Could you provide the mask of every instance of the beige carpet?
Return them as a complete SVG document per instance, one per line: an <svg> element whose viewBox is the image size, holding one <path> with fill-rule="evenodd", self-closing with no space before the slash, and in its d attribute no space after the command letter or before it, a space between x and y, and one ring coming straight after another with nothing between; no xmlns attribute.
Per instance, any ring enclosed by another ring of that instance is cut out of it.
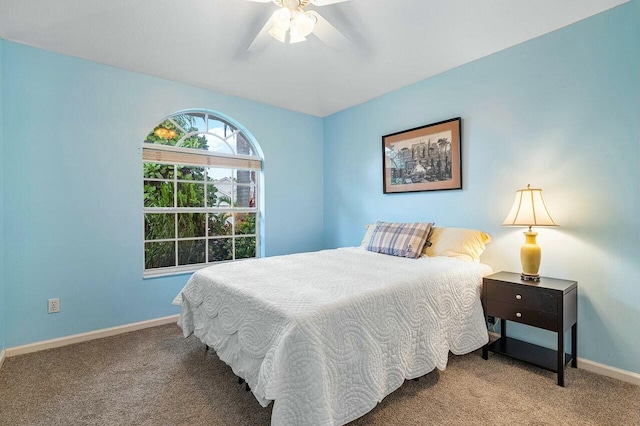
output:
<svg viewBox="0 0 640 426"><path fill-rule="evenodd" d="M262 409L250 392L245 392L229 368L212 353L205 356L204 347L196 338L183 339L177 326L169 325L61 348L7 359L0 372L0 425L269 425L271 408ZM417 381L408 381L367 415L355 421L355 425L640 425L640 392L638 387L581 370L569 369L566 376L566 388L556 387L554 374L496 355L485 362L477 352L464 356L451 356L446 372L433 372Z"/></svg>

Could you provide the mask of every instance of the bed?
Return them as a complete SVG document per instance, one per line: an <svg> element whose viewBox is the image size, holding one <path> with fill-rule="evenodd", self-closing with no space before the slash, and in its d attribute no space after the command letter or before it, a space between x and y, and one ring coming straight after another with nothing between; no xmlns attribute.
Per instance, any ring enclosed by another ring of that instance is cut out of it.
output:
<svg viewBox="0 0 640 426"><path fill-rule="evenodd" d="M360 247L353 247L219 264L196 272L172 303L182 307L178 323L187 338L191 333L217 352L220 359L230 366L235 374L246 381L258 402L265 407L273 400L272 425L343 425L367 413L386 396L401 386L404 380L420 377L435 369L445 370L449 353L466 354L481 347L489 341L480 299L483 265L440 256L409 259L370 252Z"/></svg>

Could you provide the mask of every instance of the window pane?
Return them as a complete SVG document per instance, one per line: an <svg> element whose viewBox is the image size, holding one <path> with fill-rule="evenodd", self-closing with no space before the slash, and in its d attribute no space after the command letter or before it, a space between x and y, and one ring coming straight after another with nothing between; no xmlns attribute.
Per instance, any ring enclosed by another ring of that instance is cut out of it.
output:
<svg viewBox="0 0 640 426"><path fill-rule="evenodd" d="M222 138L226 141L226 145L230 145L230 151L235 154L257 156L257 154L253 148L252 144L249 141L241 132L234 133L232 129L228 129L226 133L218 131L210 132ZM211 148L212 144L210 142L210 151L212 150Z"/></svg>
<svg viewBox="0 0 640 426"><path fill-rule="evenodd" d="M144 203L145 207L174 207L174 184L171 182L144 181Z"/></svg>
<svg viewBox="0 0 640 426"><path fill-rule="evenodd" d="M209 213L209 236L217 236L232 235L232 215L229 213Z"/></svg>
<svg viewBox="0 0 640 426"><path fill-rule="evenodd" d="M227 192L225 191L221 191L217 186L211 185L207 185L207 207L227 207L231 205L231 191Z"/></svg>
<svg viewBox="0 0 640 426"><path fill-rule="evenodd" d="M180 183L179 181L177 192L178 207L204 207L204 184L194 183Z"/></svg>
<svg viewBox="0 0 640 426"><path fill-rule="evenodd" d="M221 239L209 239L209 262L231 260L233 259L232 248L232 238L223 238Z"/></svg>
<svg viewBox="0 0 640 426"><path fill-rule="evenodd" d="M205 113L193 112L191 113L175 115L156 126L153 131L148 134L145 143L168 145L230 154L257 155L252 145L242 132L220 119L210 115L205 123ZM186 133L198 132L198 134L184 138Z"/></svg>
<svg viewBox="0 0 640 426"><path fill-rule="evenodd" d="M255 199L256 185L245 185L237 184L234 188L234 199L235 207L255 207Z"/></svg>
<svg viewBox="0 0 640 426"><path fill-rule="evenodd" d="M196 181L203 182L204 180L204 167L200 167L182 166L179 165L177 171L177 180L183 180Z"/></svg>
<svg viewBox="0 0 640 426"><path fill-rule="evenodd" d="M146 140L145 138L145 143L157 144L175 146L179 140L184 134L180 128L175 126L170 120L165 120L165 121L156 126L153 131L148 134Z"/></svg>
<svg viewBox="0 0 640 426"><path fill-rule="evenodd" d="M255 237L243 237L235 239L235 249L236 251L235 258L238 259L250 258L255 257L256 247L256 241Z"/></svg>
<svg viewBox="0 0 640 426"><path fill-rule="evenodd" d="M207 150L207 140L205 136L201 134L194 134L184 139L179 142L178 146L182 148L188 148L198 150Z"/></svg>
<svg viewBox="0 0 640 426"><path fill-rule="evenodd" d="M219 168L215 167L209 167L206 169L207 173L207 181L218 182L222 181L223 182L230 182L233 176L234 169Z"/></svg>
<svg viewBox="0 0 640 426"><path fill-rule="evenodd" d="M145 268L149 269L175 266L175 242L152 242L150 243L145 243Z"/></svg>
<svg viewBox="0 0 640 426"><path fill-rule="evenodd" d="M251 143L245 137L243 133L239 132L235 137L236 149L236 154L249 155L257 155L253 149Z"/></svg>
<svg viewBox="0 0 640 426"><path fill-rule="evenodd" d="M171 213L166 214L161 213L159 214L145 214L145 240L152 240L174 238L175 236L175 214Z"/></svg>
<svg viewBox="0 0 640 426"><path fill-rule="evenodd" d="M234 150L234 146L224 139L223 133L215 130L211 133L215 134L207 134L203 136L206 138L206 146L209 152L213 152L225 154L235 154Z"/></svg>
<svg viewBox="0 0 640 426"><path fill-rule="evenodd" d="M256 234L256 213L235 213L235 231L236 235Z"/></svg>
<svg viewBox="0 0 640 426"><path fill-rule="evenodd" d="M206 232L206 213L180 213L178 216L178 237L183 238L204 237Z"/></svg>
<svg viewBox="0 0 640 426"><path fill-rule="evenodd" d="M205 240L193 240L189 241L178 241L178 264L183 265L203 263L205 262Z"/></svg>
<svg viewBox="0 0 640 426"><path fill-rule="evenodd" d="M220 135L224 134L224 129L225 123L222 121L216 118L215 116L209 115L208 126L208 131L213 133L220 134Z"/></svg>
<svg viewBox="0 0 640 426"><path fill-rule="evenodd" d="M143 168L144 178L153 179L173 179L174 171L174 165L169 165L154 163L144 163Z"/></svg>
<svg viewBox="0 0 640 426"><path fill-rule="evenodd" d="M236 170L235 173L235 181L239 184L254 184L255 186L256 178L256 172L254 171L240 170Z"/></svg>
<svg viewBox="0 0 640 426"><path fill-rule="evenodd" d="M172 117L185 131L190 132L199 131L203 132L206 131L205 123L204 118L204 113L191 112L193 113L182 114L176 115Z"/></svg>
<svg viewBox="0 0 640 426"><path fill-rule="evenodd" d="M200 132L206 132L207 128L207 125L205 121L205 114L203 113L190 113L189 115L191 120L190 121L192 128L196 129Z"/></svg>
<svg viewBox="0 0 640 426"><path fill-rule="evenodd" d="M214 207L227 206L231 205L231 197L233 169L207 168L207 207Z"/></svg>

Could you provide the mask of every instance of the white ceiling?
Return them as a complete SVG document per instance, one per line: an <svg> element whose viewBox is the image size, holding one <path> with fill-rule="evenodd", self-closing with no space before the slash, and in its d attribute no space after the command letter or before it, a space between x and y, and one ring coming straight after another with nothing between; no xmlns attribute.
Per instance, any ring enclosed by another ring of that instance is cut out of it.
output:
<svg viewBox="0 0 640 426"><path fill-rule="evenodd" d="M314 8L345 34L352 42L350 47L340 52L334 52L312 35L306 43L286 45L273 40L263 51L248 53L246 48L275 9L276 5L235 0L0 0L0 37L49 50L254 100L318 116L325 116L458 66L565 26L628 1L627 0L354 0L344 3Z"/></svg>

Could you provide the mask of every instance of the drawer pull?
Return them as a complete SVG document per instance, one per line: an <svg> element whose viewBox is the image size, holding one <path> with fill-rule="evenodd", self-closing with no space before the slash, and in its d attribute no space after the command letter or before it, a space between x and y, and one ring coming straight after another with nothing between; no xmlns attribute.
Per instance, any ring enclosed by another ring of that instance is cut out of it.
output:
<svg viewBox="0 0 640 426"><path fill-rule="evenodd" d="M521 316L522 318L522 314L519 312L517 312L516 315L516 317L520 318Z"/></svg>
<svg viewBox="0 0 640 426"><path fill-rule="evenodd" d="M518 300L521 300L522 298L523 297L519 294L518 294L514 297Z"/></svg>

